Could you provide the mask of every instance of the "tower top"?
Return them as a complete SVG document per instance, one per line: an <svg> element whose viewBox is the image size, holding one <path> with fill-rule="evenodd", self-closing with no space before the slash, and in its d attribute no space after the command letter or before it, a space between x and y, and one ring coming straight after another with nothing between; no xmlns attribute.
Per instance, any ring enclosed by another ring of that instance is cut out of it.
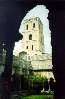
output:
<svg viewBox="0 0 65 99"><path fill-rule="evenodd" d="M39 21L42 25L42 23L39 17L38 17L32 16L34 17L24 20L24 23L30 22L36 20L34 21Z"/></svg>
<svg viewBox="0 0 65 99"><path fill-rule="evenodd" d="M26 19L24 22L24 33L23 34L22 47L23 45L22 50L26 52L27 52L27 54L31 55L31 56L36 54L40 55L39 54L43 53L43 48L44 50L43 46L44 48L44 43L43 30L43 25L39 17L33 17L29 19Z"/></svg>

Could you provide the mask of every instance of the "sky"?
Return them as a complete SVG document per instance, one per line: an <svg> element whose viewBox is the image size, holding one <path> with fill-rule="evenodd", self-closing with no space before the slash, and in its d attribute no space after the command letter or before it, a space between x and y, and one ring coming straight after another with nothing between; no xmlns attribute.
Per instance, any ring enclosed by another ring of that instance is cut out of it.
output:
<svg viewBox="0 0 65 99"><path fill-rule="evenodd" d="M43 44L44 49L44 53L48 53L51 54L52 53L51 40L51 32L49 28L49 23L48 16L49 10L45 7L47 6L42 5L38 5L36 6L32 9L29 11L28 12L24 18L23 19L20 26L19 31L20 33L24 32L24 25L23 27L24 20L29 19L33 17L39 17L43 25L43 29L44 41L44 46ZM18 55L19 51L20 53L22 48L21 47L21 41L15 43L14 52L13 50L14 55Z"/></svg>

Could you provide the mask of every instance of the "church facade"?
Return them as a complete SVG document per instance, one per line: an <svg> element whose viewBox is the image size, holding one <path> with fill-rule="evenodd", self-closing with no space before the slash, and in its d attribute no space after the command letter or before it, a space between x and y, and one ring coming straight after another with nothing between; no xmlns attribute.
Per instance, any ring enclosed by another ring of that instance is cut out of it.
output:
<svg viewBox="0 0 65 99"><path fill-rule="evenodd" d="M29 19L27 19L25 20L23 26L24 24L24 32L22 33L23 37L22 41L21 42L22 51L20 52L24 52L23 51L27 53L27 61L31 61L31 63L33 70L35 74L38 74L42 76L46 76L48 78L52 78L50 77L54 78L52 70L52 56L50 54L46 53L44 53L44 37L43 33L44 35L43 30L43 25L39 17L33 17Z"/></svg>

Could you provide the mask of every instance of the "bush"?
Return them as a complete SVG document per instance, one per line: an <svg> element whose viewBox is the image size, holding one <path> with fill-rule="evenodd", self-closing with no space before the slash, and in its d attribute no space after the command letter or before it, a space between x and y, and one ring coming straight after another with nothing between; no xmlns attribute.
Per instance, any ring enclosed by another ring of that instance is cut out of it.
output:
<svg viewBox="0 0 65 99"><path fill-rule="evenodd" d="M48 80L46 77L42 77L39 75L35 76L37 75L34 75L30 77L30 79L32 82L32 91L33 89L35 93L40 93L43 88L43 86L46 91L49 89Z"/></svg>

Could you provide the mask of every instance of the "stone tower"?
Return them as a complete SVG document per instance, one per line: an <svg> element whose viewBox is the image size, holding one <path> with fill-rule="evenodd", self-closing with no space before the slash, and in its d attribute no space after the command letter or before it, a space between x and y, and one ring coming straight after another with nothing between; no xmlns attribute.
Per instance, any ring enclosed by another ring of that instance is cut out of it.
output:
<svg viewBox="0 0 65 99"><path fill-rule="evenodd" d="M52 71L52 59L51 55L47 54L49 53L44 53L44 36L43 29L43 25L39 17L33 17L29 19L27 19L25 20L23 25L24 27L24 32L22 33L23 37L23 39L21 41L21 52L22 52L26 53L27 57L27 61L31 62L32 70L33 68L34 73L38 75L39 73L39 75L47 77L49 79L51 77L55 78L54 77ZM21 53L19 54L20 56L18 57L21 57L21 55L24 59L24 55L23 57Z"/></svg>
<svg viewBox="0 0 65 99"><path fill-rule="evenodd" d="M44 46L43 42L44 44L43 40L44 42L43 31L43 25L40 19L41 18L35 17L28 19L24 21L24 33L22 33L23 35L23 40L21 41L22 43L22 50L26 52L27 52L28 55L32 56L36 54L39 55L43 53L43 44Z"/></svg>

